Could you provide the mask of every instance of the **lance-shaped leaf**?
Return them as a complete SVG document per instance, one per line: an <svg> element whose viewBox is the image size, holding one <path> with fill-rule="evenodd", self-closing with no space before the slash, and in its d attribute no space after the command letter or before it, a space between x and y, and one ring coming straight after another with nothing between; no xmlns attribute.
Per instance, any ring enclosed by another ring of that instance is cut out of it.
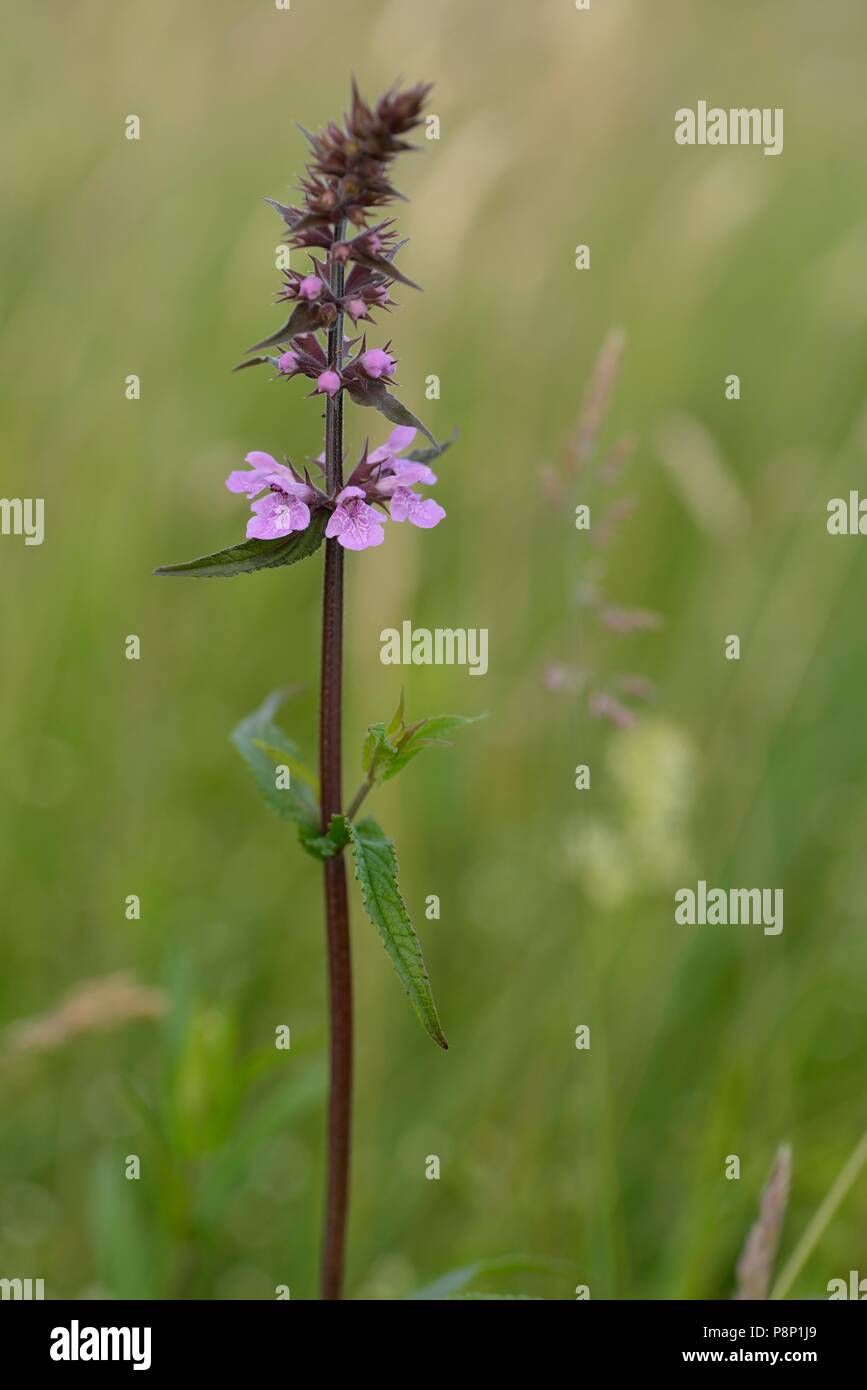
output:
<svg viewBox="0 0 867 1390"><path fill-rule="evenodd" d="M258 352L262 349L292 338L316 328L319 320L319 306L306 300L302 300L296 304L289 318L283 326L274 333L249 348L248 352Z"/></svg>
<svg viewBox="0 0 867 1390"><path fill-rule="evenodd" d="M420 1021L436 1043L446 1051L448 1045L440 1025L420 945L398 886L398 867L393 843L373 819L368 818L358 824L345 823L351 840L356 877L360 885L365 911L381 936L387 953L408 994Z"/></svg>
<svg viewBox="0 0 867 1390"><path fill-rule="evenodd" d="M303 531L293 533L284 540L249 540L215 553L186 562L160 567L153 572L157 575L183 577L229 577L292 564L312 556L322 543L329 514L324 508L314 511L309 526Z"/></svg>
<svg viewBox="0 0 867 1390"><path fill-rule="evenodd" d="M450 438L432 448L423 449L415 449L404 455L408 460L421 463L428 464L440 457L458 438L458 430L454 429Z"/></svg>
<svg viewBox="0 0 867 1390"><path fill-rule="evenodd" d="M422 422L396 397L391 395L379 381L362 381L358 378L353 378L348 385L349 395L355 404L375 408L394 424L409 426L421 431L436 449L440 449L436 439Z"/></svg>
<svg viewBox="0 0 867 1390"><path fill-rule="evenodd" d="M318 836L319 832L318 808L310 786L310 775L300 781L290 775L288 787L277 786L276 766L282 761L289 769L300 762L299 750L273 718L288 692L281 690L270 694L260 707L240 723L232 733L231 740L247 764L266 803L281 819L294 821L298 825L301 838Z"/></svg>

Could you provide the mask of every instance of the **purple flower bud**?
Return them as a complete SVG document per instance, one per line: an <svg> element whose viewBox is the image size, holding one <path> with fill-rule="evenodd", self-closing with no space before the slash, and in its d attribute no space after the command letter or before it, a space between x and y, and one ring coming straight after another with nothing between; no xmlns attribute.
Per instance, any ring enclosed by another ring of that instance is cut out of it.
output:
<svg viewBox="0 0 867 1390"><path fill-rule="evenodd" d="M360 356L359 363L366 375L374 379L393 375L395 367L395 360L388 353L381 349L369 349Z"/></svg>
<svg viewBox="0 0 867 1390"><path fill-rule="evenodd" d="M347 310L351 317L355 320L365 316L366 312L366 305L364 300L359 298L354 298L347 303Z"/></svg>
<svg viewBox="0 0 867 1390"><path fill-rule="evenodd" d="M322 282L317 275L308 275L302 279L298 288L298 293L299 297L312 302L319 298L323 288Z"/></svg>
<svg viewBox="0 0 867 1390"><path fill-rule="evenodd" d="M281 373L290 374L297 370L298 360L297 355L291 351L285 351L278 359L278 368Z"/></svg>
<svg viewBox="0 0 867 1390"><path fill-rule="evenodd" d="M334 371L330 370L326 370L319 375L317 379L317 393L326 393L331 399L341 387L342 384L340 376Z"/></svg>

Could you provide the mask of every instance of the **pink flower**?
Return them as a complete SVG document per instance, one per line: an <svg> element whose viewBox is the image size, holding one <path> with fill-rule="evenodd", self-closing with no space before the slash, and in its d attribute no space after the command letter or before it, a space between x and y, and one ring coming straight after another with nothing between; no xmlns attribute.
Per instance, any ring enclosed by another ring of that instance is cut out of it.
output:
<svg viewBox="0 0 867 1390"><path fill-rule="evenodd" d="M380 545L384 539L384 531L378 513L365 502L363 489L349 485L338 494L336 507L326 527L325 535L329 538L336 537L342 547L356 551Z"/></svg>
<svg viewBox="0 0 867 1390"><path fill-rule="evenodd" d="M396 489L402 488L406 489L416 484L433 485L437 482L437 475L425 464L408 459L392 458L383 466L378 479L378 490L387 495L393 495Z"/></svg>
<svg viewBox="0 0 867 1390"><path fill-rule="evenodd" d="M299 485L290 470L267 453L259 451L252 451L245 456L245 461L252 466L249 470L234 470L227 479L225 484L231 492L245 494L251 499L273 484L286 489L296 489Z"/></svg>
<svg viewBox="0 0 867 1390"><path fill-rule="evenodd" d="M298 366L298 359L297 354L292 351L285 351L278 359L277 363L279 371L286 374L290 374L296 371Z"/></svg>
<svg viewBox="0 0 867 1390"><path fill-rule="evenodd" d="M373 482L376 497L388 503L391 519L399 523L407 520L417 527L430 530L446 516L445 510L434 500L421 497L413 488L417 484L431 486L437 482L437 476L426 464L410 459L396 457L397 452L408 448L415 438L416 430L410 427L397 426L384 446L380 446L368 456L368 463L380 465Z"/></svg>
<svg viewBox="0 0 867 1390"><path fill-rule="evenodd" d="M417 433L416 428L404 426L397 426L392 432L385 444L381 446L368 455L368 461L372 463L379 463L389 459L394 459L395 455L406 450L413 442Z"/></svg>
<svg viewBox="0 0 867 1390"><path fill-rule="evenodd" d="M400 523L408 520L417 527L428 529L435 527L446 515L444 509L432 499L425 498L413 490L415 485L431 486L437 482L437 476L426 464L417 460L397 457L398 452L411 447L417 432L415 428L399 425L393 430L386 443L363 457L358 467L350 477L347 493L360 493L369 501L387 507L392 520Z"/></svg>
<svg viewBox="0 0 867 1390"><path fill-rule="evenodd" d="M423 498L409 487L400 485L391 493L390 506L390 515L392 520L399 523L408 520L415 526L425 529L434 528L446 515L445 511L433 498Z"/></svg>
<svg viewBox="0 0 867 1390"><path fill-rule="evenodd" d="M367 313L367 306L364 299L356 298L348 301L347 306L347 310L350 316L355 320L365 317Z"/></svg>
<svg viewBox="0 0 867 1390"><path fill-rule="evenodd" d="M395 361L388 353L381 349L370 349L360 355L359 364L366 375L377 380L383 376L390 376L394 373Z"/></svg>
<svg viewBox="0 0 867 1390"><path fill-rule="evenodd" d="M331 399L341 387L342 383L339 374L329 369L321 373L317 379L317 393L326 393Z"/></svg>
<svg viewBox="0 0 867 1390"><path fill-rule="evenodd" d="M318 496L313 488L298 478L291 468L279 463L269 453L254 451L246 455L246 462L251 465L247 471L237 470L230 474L226 484L230 491L246 495L251 501L254 515L248 523L246 534L248 539L276 539L304 529L310 524L309 504ZM256 501L252 500L266 489L268 494Z"/></svg>
<svg viewBox="0 0 867 1390"><path fill-rule="evenodd" d="M310 524L310 513L309 506L298 496L274 488L268 495L252 503L252 510L255 514L248 523L246 533L248 539L272 540L303 530Z"/></svg>
<svg viewBox="0 0 867 1390"><path fill-rule="evenodd" d="M316 300L320 296L323 287L320 278L316 275L308 275L301 280L298 289L298 297L305 299L311 302Z"/></svg>

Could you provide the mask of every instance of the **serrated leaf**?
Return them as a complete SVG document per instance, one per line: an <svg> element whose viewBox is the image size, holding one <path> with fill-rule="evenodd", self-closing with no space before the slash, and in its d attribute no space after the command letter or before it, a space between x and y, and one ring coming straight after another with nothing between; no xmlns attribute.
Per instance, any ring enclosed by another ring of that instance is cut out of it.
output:
<svg viewBox="0 0 867 1390"><path fill-rule="evenodd" d="M419 1019L436 1044L446 1050L448 1045L440 1025L420 945L398 886L398 867L393 843L373 819L368 818L356 825L348 824L348 832L351 840L356 877L360 885L365 911L381 936L387 953L408 994Z"/></svg>
<svg viewBox="0 0 867 1390"><path fill-rule="evenodd" d="M182 577L229 577L292 564L312 556L322 543L329 513L324 509L315 510L309 525L304 531L293 533L284 540L249 540L226 549L182 563L159 567L153 572L159 576Z"/></svg>
<svg viewBox="0 0 867 1390"><path fill-rule="evenodd" d="M412 427L422 432L435 449L440 449L436 439L422 422L396 397L391 395L380 382L362 382L357 378L352 380L348 386L349 395L355 404L375 408L392 423Z"/></svg>
<svg viewBox="0 0 867 1390"><path fill-rule="evenodd" d="M318 808L309 787L303 782L299 785L291 779L289 788L277 788L275 780L275 769L272 757L275 752L289 765L291 761L299 760L298 748L274 721L274 716L284 697L284 692L278 691L268 696L261 706L238 725L231 735L231 740L247 764L265 801L281 819L295 821L301 835L315 836L319 834Z"/></svg>
<svg viewBox="0 0 867 1390"><path fill-rule="evenodd" d="M349 823L343 815L333 815L330 820L328 833L324 835L320 834L309 834L304 831L299 831L299 838L303 848L316 858L322 860L332 857L343 849L349 842Z"/></svg>
<svg viewBox="0 0 867 1390"><path fill-rule="evenodd" d="M486 718L485 714L470 717L456 716L434 716L420 722L382 773L381 780L388 780L396 775L427 747L436 746L448 746L449 741L445 736L464 726Z"/></svg>

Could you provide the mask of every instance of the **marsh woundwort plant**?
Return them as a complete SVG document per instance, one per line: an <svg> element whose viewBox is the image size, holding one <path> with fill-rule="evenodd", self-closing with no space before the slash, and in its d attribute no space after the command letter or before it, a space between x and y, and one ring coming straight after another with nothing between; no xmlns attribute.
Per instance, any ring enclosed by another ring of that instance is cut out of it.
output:
<svg viewBox="0 0 867 1390"><path fill-rule="evenodd" d="M409 146L404 137L421 123L428 85L390 90L371 108L353 86L349 113L317 134L304 133L312 149L296 207L269 200L285 224L288 246L308 253L310 263L304 273L288 268L277 298L292 305L285 324L253 347L241 367L270 364L280 382L307 379L313 397L325 400L324 448L314 462L315 474L256 449L246 455L247 468L230 473L226 486L252 502L246 541L220 552L158 570L159 575L225 577L293 564L325 545L321 665L318 779L302 762L297 748L274 721L281 694L272 695L234 731L233 739L272 809L296 825L302 846L323 864L330 1007L330 1085L322 1297L338 1299L342 1292L349 1179L352 1072L352 987L345 850L351 854L364 906L425 1028L439 1046L446 1049L420 947L398 886L395 848L373 818L356 819L367 794L468 720L457 716L437 716L406 724L402 694L392 720L369 726L362 750L363 780L345 812L342 791L342 647L345 551L362 551L384 542L386 520L430 530L446 517L441 505L417 491L438 481L429 465L444 449L394 394L396 360L389 347L368 347L365 331L347 337L345 324L373 323L373 312L390 310L395 283L417 288L394 265L400 246L392 218L379 219L380 210L399 196L389 179L392 160ZM344 478L344 398L379 412L395 427L384 443L371 450L366 442L354 469ZM413 448L419 431L430 441L426 449Z"/></svg>

